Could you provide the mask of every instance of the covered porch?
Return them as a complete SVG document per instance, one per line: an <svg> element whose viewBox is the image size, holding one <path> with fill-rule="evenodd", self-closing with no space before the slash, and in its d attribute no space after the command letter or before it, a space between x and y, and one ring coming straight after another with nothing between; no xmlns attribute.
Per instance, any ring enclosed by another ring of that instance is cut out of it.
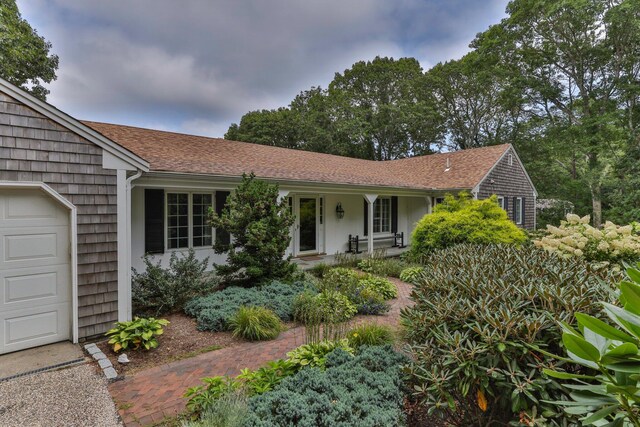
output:
<svg viewBox="0 0 640 427"><path fill-rule="evenodd" d="M280 192L281 198L286 199L296 222L291 228L291 243L287 253L297 259L325 258L334 254L347 252L363 255L378 249L385 249L396 256L397 249L403 249L409 244L410 236L417 221L431 210L431 198L423 195L403 194L383 192L313 192L282 188Z"/></svg>

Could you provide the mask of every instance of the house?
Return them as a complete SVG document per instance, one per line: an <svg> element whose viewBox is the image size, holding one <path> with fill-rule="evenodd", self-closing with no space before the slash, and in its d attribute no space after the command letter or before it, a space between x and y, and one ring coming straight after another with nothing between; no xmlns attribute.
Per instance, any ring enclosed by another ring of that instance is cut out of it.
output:
<svg viewBox="0 0 640 427"><path fill-rule="evenodd" d="M295 257L314 254L345 252L357 237L361 249L370 251L375 247L393 245L395 235L408 239L415 223L447 194L469 189L478 199L496 194L512 219L523 228L535 228L535 189L513 147L505 145L382 162L364 160L110 124L79 121L0 79L0 280L0 354L56 341L80 339L105 332L116 321L131 318L131 266L140 270L144 253L151 253L166 263L171 253L193 247L200 258L209 256L217 263L225 260L211 250L213 240L230 238L206 225L205 214L209 206L219 211L244 172L253 172L260 178L279 184L281 198L286 198L297 219L291 231L293 240L288 252Z"/></svg>

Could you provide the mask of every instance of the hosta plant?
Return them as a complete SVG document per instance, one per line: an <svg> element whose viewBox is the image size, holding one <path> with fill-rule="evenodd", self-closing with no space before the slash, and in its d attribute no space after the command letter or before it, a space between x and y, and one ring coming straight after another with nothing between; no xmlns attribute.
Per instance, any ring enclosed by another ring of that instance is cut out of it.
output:
<svg viewBox="0 0 640 427"><path fill-rule="evenodd" d="M117 322L116 327L108 331L106 334L110 338L108 343L113 345L114 353L123 350L137 350L142 347L146 350L157 348L159 344L156 336L162 335L164 331L163 327L170 323L167 319L141 318L136 317L133 321Z"/></svg>
<svg viewBox="0 0 640 427"><path fill-rule="evenodd" d="M408 267L402 270L399 277L402 281L409 283L413 283L417 281L420 277L424 270L424 267L414 266L412 267Z"/></svg>
<svg viewBox="0 0 640 427"><path fill-rule="evenodd" d="M575 256L584 257L591 261L605 261L614 262L627 260L627 261L640 259L640 233L634 225L620 226L607 221L601 229L589 225L590 217L586 216L581 218L574 214L568 214L559 227L547 225L547 235L538 240L533 241L535 245L563 256Z"/></svg>
<svg viewBox="0 0 640 427"><path fill-rule="evenodd" d="M629 280L620 282L620 307L606 302L602 303L606 314L617 327L584 313L576 313L578 328L574 328L567 324L563 325L562 341L569 357L565 361L582 366L597 374L578 374L571 372L547 369L544 373L553 378L574 381L565 385L570 391L571 400L554 402L562 407L567 413L581 416L580 420L582 425L613 426L631 426L640 427L640 331L640 270L628 267L627 272Z"/></svg>
<svg viewBox="0 0 640 427"><path fill-rule="evenodd" d="M593 301L612 301L620 274L602 266L589 264L582 258L562 258L532 246L492 245L485 246L462 245L436 252L430 256L411 296L415 304L402 311L402 319L414 359L408 368L413 388L413 397L433 414L445 417L451 426L505 425L512 422L525 424L560 425L571 421L568 415L547 401L561 399L564 393L560 384L544 375L543 371L557 362L531 346L537 346L553 353L561 351L559 344L561 333L557 321L572 322L576 311L598 316L600 311Z"/></svg>
<svg viewBox="0 0 640 427"><path fill-rule="evenodd" d="M305 367L316 367L325 368L326 356L338 348L350 354L354 354L354 350L350 345L348 339L341 339L343 340L331 341L321 341L317 343L311 343L303 345L293 350L287 354L289 362L300 368Z"/></svg>

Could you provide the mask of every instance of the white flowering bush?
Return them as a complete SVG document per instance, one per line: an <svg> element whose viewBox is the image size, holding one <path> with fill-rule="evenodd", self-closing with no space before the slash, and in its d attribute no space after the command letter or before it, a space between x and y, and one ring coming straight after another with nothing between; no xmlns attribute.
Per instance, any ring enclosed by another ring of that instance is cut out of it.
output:
<svg viewBox="0 0 640 427"><path fill-rule="evenodd" d="M605 261L614 262L626 260L635 260L640 259L640 224L636 222L625 226L619 226L609 221L600 229L594 227L589 224L590 220L589 216L580 217L574 214L567 214L566 219L562 221L559 227L547 225L547 236L533 242L537 246L564 256L580 256L592 261Z"/></svg>

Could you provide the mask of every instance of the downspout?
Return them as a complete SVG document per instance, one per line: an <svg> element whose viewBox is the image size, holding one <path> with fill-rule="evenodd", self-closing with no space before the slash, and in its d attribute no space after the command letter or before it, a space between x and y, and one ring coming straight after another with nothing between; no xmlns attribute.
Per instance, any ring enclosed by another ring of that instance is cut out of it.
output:
<svg viewBox="0 0 640 427"><path fill-rule="evenodd" d="M131 206L132 202L131 196L132 182L142 176L142 170L137 170L135 174L126 179L126 201L127 205L126 222L126 250L127 260L126 264L127 268L127 312L127 319L132 320L132 299L131 288L132 274L131 270L132 264L131 255L132 251L131 226L131 216L132 210Z"/></svg>

